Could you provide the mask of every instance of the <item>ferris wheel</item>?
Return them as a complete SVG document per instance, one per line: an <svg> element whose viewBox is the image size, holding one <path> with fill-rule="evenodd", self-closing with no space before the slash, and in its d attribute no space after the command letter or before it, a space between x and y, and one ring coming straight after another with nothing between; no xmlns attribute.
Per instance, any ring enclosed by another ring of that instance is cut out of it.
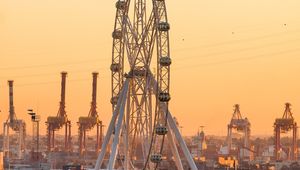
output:
<svg viewBox="0 0 300 170"><path fill-rule="evenodd" d="M115 3L116 11L114 29L112 33L113 43L112 51L111 78L112 97L110 101L112 105L113 112L111 120L97 160L95 169L99 169L103 168L108 169L158 169L166 164L167 160L175 162L177 169L184 169L182 162L185 160L191 169L197 169L190 153L167 106L170 100L170 67L172 62L170 53L169 36L170 25L168 21L165 0L154 0L147 2L144 0L120 0ZM156 67L155 76L151 71L151 67ZM171 150L171 155L166 151L167 149ZM165 146L167 142L170 147Z"/></svg>

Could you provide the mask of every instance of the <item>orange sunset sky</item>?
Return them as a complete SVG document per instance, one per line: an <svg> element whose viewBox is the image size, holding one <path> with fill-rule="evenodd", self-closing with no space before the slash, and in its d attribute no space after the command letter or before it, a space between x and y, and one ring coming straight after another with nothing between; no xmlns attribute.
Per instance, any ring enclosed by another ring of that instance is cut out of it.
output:
<svg viewBox="0 0 300 170"><path fill-rule="evenodd" d="M291 102L295 120L300 122L300 0L166 0L168 11L168 16L171 26L170 35L172 64L171 69L171 94L170 109L173 115L177 117L183 129L184 135L192 135L196 133L199 126L204 124L206 133L212 135L226 135L226 128L232 115L234 103L240 103L243 117L248 117L252 125L252 135L273 135L272 126L275 118L282 116L285 102ZM77 134L78 127L76 123L80 115L87 115L89 110L91 97L91 72L95 71L99 72L98 110L105 125L109 123L111 112L110 98L111 94L110 75L111 52L112 40L111 36L115 14L115 0L0 0L0 122L6 121L8 114L8 91L7 80L12 78L15 82L15 109L18 117L27 121L28 133L31 133L30 119L26 112L27 108L32 108L42 116L41 131L45 135L45 121L48 115L57 115L60 94L60 71L68 71L66 102L66 109L73 126L72 133Z"/></svg>

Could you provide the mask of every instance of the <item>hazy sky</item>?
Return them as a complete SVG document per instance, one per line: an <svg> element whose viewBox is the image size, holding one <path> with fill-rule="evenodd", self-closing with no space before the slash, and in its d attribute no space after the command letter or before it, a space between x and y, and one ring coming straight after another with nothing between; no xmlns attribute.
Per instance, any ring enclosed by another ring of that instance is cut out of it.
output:
<svg viewBox="0 0 300 170"><path fill-rule="evenodd" d="M285 101L292 102L292 109L296 121L300 122L300 0L294 0L183 0L171 1L167 0L168 16L171 26L171 56L173 60L171 71L171 95L170 108L173 115L177 117L183 128L184 135L194 135L200 125L206 126L205 131L209 134L226 135L226 127L232 115L234 104L239 103L244 117L248 117L252 125L252 134L261 135L273 135L272 127L275 118L282 116ZM28 126L28 131L31 132L30 118L26 113L27 108L32 108L40 113L42 117L42 133L46 133L44 123L48 115L57 115L60 93L60 72L64 70L69 72L67 80L66 109L73 126L72 132L76 134L78 127L76 123L79 116L87 115L90 107L91 93L91 71L99 71L99 78L98 109L102 120L107 125L111 117L110 92L110 71L112 38L111 37L115 14L115 1L101 0L28 0L24 1L14 0L0 0L0 97L1 123L8 118L8 94L7 79L15 79L15 108L18 118L26 119Z"/></svg>

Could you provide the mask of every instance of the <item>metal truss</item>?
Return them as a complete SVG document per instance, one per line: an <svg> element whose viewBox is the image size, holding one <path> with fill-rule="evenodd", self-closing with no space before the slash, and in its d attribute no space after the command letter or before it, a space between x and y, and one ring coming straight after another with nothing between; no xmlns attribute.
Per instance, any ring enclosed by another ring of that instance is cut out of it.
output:
<svg viewBox="0 0 300 170"><path fill-rule="evenodd" d="M183 169L182 161L186 161L191 169L197 169L184 141L168 108L168 103L171 99L170 94L170 67L171 63L169 43L169 31L170 27L167 17L166 5L164 0L153 0L148 3L144 0L120 0L116 2L116 15L113 33L112 63L110 67L112 74L112 96L111 100L113 111L113 115L106 134L102 144L102 148L97 161L95 169L105 168L110 169L118 168L129 169L157 169L166 165L167 160L173 161L178 169ZM165 142L169 144L172 153L168 155L164 146ZM156 78L152 73L150 69L152 65L156 66ZM104 159L106 154L110 155L107 161ZM156 63L151 65L151 59L156 60ZM179 154L179 148L183 152L183 156ZM125 58L129 62L125 66ZM124 69L129 70L124 74ZM147 6L151 6L148 11ZM146 14L150 11L150 15Z"/></svg>

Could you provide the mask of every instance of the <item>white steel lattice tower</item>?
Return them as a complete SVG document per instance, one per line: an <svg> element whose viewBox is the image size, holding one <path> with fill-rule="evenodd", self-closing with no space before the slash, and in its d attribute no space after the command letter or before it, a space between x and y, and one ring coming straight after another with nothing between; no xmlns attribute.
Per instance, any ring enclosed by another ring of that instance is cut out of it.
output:
<svg viewBox="0 0 300 170"><path fill-rule="evenodd" d="M162 166L168 157L164 148L171 148L172 155L169 159L173 158L177 169L183 169L182 161L186 161L191 169L197 169L188 149L168 108L168 103L170 99L170 68L171 62L169 44L169 32L170 26L168 22L165 0L154 0L146 3L146 0L120 0L116 2L116 14L114 30L112 34L113 40L111 72L112 72L112 96L111 100L113 111L112 118L102 145L102 148L97 160L95 169L105 168L110 169L118 168L131 169L157 169ZM151 73L150 66L156 66L156 77ZM103 160L106 154L110 155L107 163ZM178 149L182 150L183 156L179 155ZM167 142L170 147L163 145ZM152 59L157 62L151 64Z"/></svg>

